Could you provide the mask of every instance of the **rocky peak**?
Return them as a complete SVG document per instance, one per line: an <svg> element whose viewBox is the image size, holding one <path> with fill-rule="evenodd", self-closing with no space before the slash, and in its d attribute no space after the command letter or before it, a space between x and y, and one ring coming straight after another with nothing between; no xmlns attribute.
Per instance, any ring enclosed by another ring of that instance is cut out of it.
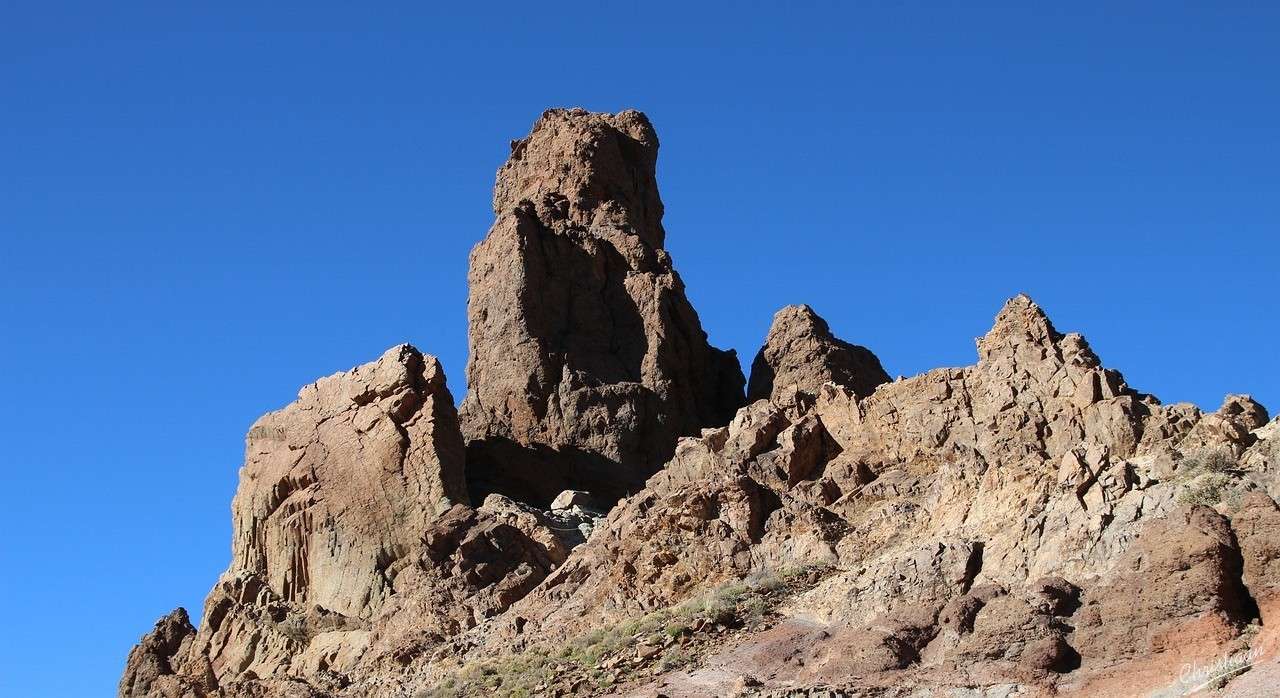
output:
<svg viewBox="0 0 1280 698"><path fill-rule="evenodd" d="M1245 430L1250 431L1263 427L1269 420L1268 412L1265 407L1248 395L1228 395L1216 414L1222 417L1239 423Z"/></svg>
<svg viewBox="0 0 1280 698"><path fill-rule="evenodd" d="M149 634L129 654L125 673L119 684L118 695L128 698L146 696L155 694L166 695L165 689L174 687L178 682L174 677L173 659L188 645L196 631L190 623L186 609L178 608L159 620Z"/></svg>
<svg viewBox="0 0 1280 698"><path fill-rule="evenodd" d="M661 223L663 208L656 183L657 135L645 114L630 109L616 114L590 113L581 109L550 109L543 114L527 137L512 142L511 156L498 173L493 199L494 213L501 216L526 207L547 227L615 228L637 235L654 249L663 247L665 235Z"/></svg>
<svg viewBox="0 0 1280 698"><path fill-rule="evenodd" d="M1043 356L1054 351L1055 344L1064 338L1055 329L1044 311L1027 294L1019 294L1007 301L997 316L991 330L978 341L979 358L983 360L992 360L1000 356L1011 356L1028 352L1032 354L1039 353Z"/></svg>
<svg viewBox="0 0 1280 698"><path fill-rule="evenodd" d="M748 400L772 399L780 402L780 392L793 388L814 394L825 382L832 382L850 389L861 398L870 395L877 386L890 380L876 356L868 349L840 340L832 334L826 321L807 305L789 305L776 312L765 342L753 361L748 393Z"/></svg>
<svg viewBox="0 0 1280 698"><path fill-rule="evenodd" d="M470 259L468 395L460 411L468 443L468 479L476 501L495 491L543 507L562 490L582 488L610 502L635 489L671 455L678 436L696 434L702 427L726 424L742 401L743 378L734 354L711 347L663 245L662 208L654 176L658 139L641 113L595 114L578 109L546 111L529 136L515 143L510 158L500 171L494 197L497 219Z"/></svg>
<svg viewBox="0 0 1280 698"><path fill-rule="evenodd" d="M1274 653L1280 598L1280 425L1248 396L1230 396L1214 414L1135 393L1074 334L1060 334L1030 297L1009 299L978 347L978 363L889 382L874 354L837 337L807 305L781 309L752 368L752 403L743 405L743 377L734 355L711 347L665 250L653 167L658 141L642 114L551 110L514 147L495 188L496 221L470 258L468 395L458 414L438 361L405 344L377 360L304 387L295 402L258 420L250 430L233 513L233 563L209 592L198 631L180 609L161 620L130 654L119 695L326 698L384 695L667 695L948 693L1137 695L1177 680L1177 668L1250 645ZM1267 696L1278 668L1268 654L1243 676Z"/></svg>

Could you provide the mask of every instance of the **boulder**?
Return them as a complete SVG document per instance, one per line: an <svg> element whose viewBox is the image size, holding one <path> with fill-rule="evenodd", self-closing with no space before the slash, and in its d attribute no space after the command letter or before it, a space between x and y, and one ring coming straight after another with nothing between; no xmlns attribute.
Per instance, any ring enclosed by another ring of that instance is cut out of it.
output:
<svg viewBox="0 0 1280 698"><path fill-rule="evenodd" d="M437 516L456 504L467 502L464 474L464 451L452 397L439 362L406 344L391 349L375 362L321 380L302 389L296 403L260 418L249 431L240 484L233 503L233 558L230 571L256 573L283 601L304 606L315 605L350 616L372 618L391 591L384 570L416 546L422 533Z"/></svg>
<svg viewBox="0 0 1280 698"><path fill-rule="evenodd" d="M591 495L587 492L576 490L565 490L555 497L550 506L550 510L567 510L575 507L586 508L593 507Z"/></svg>

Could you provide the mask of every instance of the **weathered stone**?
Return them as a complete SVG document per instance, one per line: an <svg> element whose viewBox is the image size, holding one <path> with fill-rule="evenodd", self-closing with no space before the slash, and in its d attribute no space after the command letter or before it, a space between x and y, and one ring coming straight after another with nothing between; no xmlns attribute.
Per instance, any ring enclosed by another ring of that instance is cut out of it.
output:
<svg viewBox="0 0 1280 698"><path fill-rule="evenodd" d="M526 649L551 662L554 676L524 690L561 695L590 690L585 673L555 658L603 633L601 668L628 694L721 695L745 688L733 679L751 673L751 691L761 694L920 695L1135 694L1172 683L1184 661L1280 648L1273 622L1280 600L1280 423L1249 397L1231 395L1214 414L1140 394L1100 361L1080 335L1059 333L1029 297L1009 299L978 346L978 363L888 382L871 353L840 341L807 307L779 312L753 375L753 402L741 406L741 376L732 357L710 348L667 256L653 169L658 141L642 115L548 111L500 172L494 198L498 221L472 256L470 391L464 406L468 461L463 474L463 439L438 362L401 346L376 362L307 386L295 403L253 425L234 503L233 563L209 594L198 631L180 610L162 620L131 653L119 691L124 697L247 698L427 695L446 678L481 676L472 693L508 690L491 671ZM718 614L681 627L678 620L705 601ZM685 650L696 665L668 670ZM621 622L651 612L647 625ZM622 666L640 669L623 683Z"/></svg>
<svg viewBox="0 0 1280 698"><path fill-rule="evenodd" d="M815 394L825 382L832 382L850 389L861 398L872 393L876 387L890 380L876 356L866 348L847 343L833 336L827 323L807 305L786 306L776 313L764 345L755 357L748 387L748 401L767 399L777 402L786 390L793 389Z"/></svg>
<svg viewBox="0 0 1280 698"><path fill-rule="evenodd" d="M551 503L550 510L566 510L575 507L590 507L594 504L591 495L587 492L576 490L565 490L555 497Z"/></svg>
<svg viewBox="0 0 1280 698"><path fill-rule="evenodd" d="M464 454L455 409L439 361L403 344L386 352L378 361L319 381L302 389L296 403L258 419L249 432L240 486L233 502L233 571L257 573L283 601L303 606L315 605L349 616L368 618L375 614L391 590L383 571L416 546L422 533L437 516L455 503L465 503Z"/></svg>
<svg viewBox="0 0 1280 698"><path fill-rule="evenodd" d="M119 695L123 698L145 697L151 695L161 695L164 688L159 684L166 681L174 682L174 658L183 652L196 631L190 622L186 610L178 608L158 621L152 631L142 638L139 644L132 649L127 660L125 672L119 684ZM181 687L176 682L167 688Z"/></svg>
<svg viewBox="0 0 1280 698"><path fill-rule="evenodd" d="M1198 649L1202 652L1234 637L1254 611L1242 581L1242 560L1228 520L1207 507L1181 508L1148 526L1133 546L1115 563L1118 573L1106 584L1086 592L1079 613L1073 643L1086 658L1123 659L1137 655L1173 651L1183 653Z"/></svg>
<svg viewBox="0 0 1280 698"><path fill-rule="evenodd" d="M514 142L511 157L499 172L494 195L495 224L472 253L470 266L468 394L461 408L464 432L469 443L468 474L474 498L496 491L543 506L563 489L585 489L609 501L637 488L671 456L678 436L697 434L702 427L724 425L742 402L743 378L734 354L711 347L664 247L663 210L654 175L659 140L646 117L632 110L613 115L558 109L544 113L527 138Z"/></svg>

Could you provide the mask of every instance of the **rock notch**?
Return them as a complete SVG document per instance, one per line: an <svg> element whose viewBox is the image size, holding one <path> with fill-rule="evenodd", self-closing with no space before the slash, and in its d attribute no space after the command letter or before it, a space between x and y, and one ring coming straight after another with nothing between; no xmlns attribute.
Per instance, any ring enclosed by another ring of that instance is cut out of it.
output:
<svg viewBox="0 0 1280 698"><path fill-rule="evenodd" d="M831 382L848 388L860 397L870 395L877 386L890 380L876 356L866 348L848 343L835 337L824 320L807 305L789 305L776 313L764 345L753 360L747 400L773 399L776 403L784 391L794 388L814 395L824 383Z"/></svg>
<svg viewBox="0 0 1280 698"><path fill-rule="evenodd" d="M564 489L584 489L608 500L634 490L670 456L678 436L696 434L702 427L726 424L742 401L743 377L734 353L712 348L664 246L663 209L654 177L659 140L645 115L631 110L613 115L560 109L544 112L527 138L513 142L510 158L498 173L493 203L497 220L470 257L468 393L460 412L468 444L468 477L474 499L496 491L543 505Z"/></svg>

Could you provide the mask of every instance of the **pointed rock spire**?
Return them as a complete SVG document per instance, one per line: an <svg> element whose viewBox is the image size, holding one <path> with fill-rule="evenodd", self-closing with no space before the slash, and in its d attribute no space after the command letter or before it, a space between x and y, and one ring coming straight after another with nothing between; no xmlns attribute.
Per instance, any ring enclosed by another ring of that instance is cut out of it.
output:
<svg viewBox="0 0 1280 698"><path fill-rule="evenodd" d="M612 115L557 109L544 113L527 138L514 142L511 157L499 172L493 200L497 219L470 259L468 395L461 408L464 433L468 440L468 481L476 501L493 491L544 505L563 489L583 489L610 500L636 488L672 454L677 438L706 426L726 424L742 401L743 376L733 353L711 347L663 245L662 208L656 185L657 138L646 117L635 110Z"/></svg>
<svg viewBox="0 0 1280 698"><path fill-rule="evenodd" d="M789 305L776 312L765 342L753 361L748 393L748 400L772 399L778 391L794 387L813 394L827 381L851 388L860 398L871 394L877 386L890 380L876 356L866 348L848 343L835 337L824 320L807 305Z"/></svg>
<svg viewBox="0 0 1280 698"><path fill-rule="evenodd" d="M988 360L1026 348L1041 352L1052 351L1054 344L1062 339L1062 335L1057 332L1043 310L1027 294L1019 294L1007 301L997 316L991 330L978 341L979 359Z"/></svg>

